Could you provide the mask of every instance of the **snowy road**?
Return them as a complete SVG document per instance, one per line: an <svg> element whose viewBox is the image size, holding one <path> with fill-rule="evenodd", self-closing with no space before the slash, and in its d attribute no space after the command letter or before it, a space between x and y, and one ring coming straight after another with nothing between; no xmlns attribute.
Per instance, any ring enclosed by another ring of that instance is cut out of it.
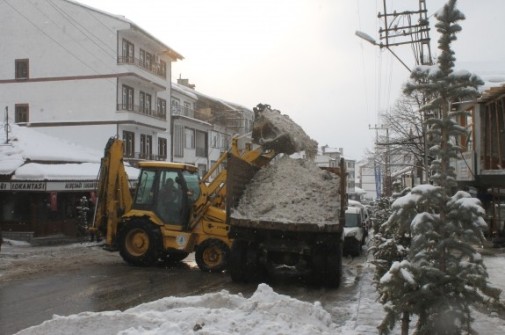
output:
<svg viewBox="0 0 505 335"><path fill-rule="evenodd" d="M86 311L124 310L142 303L156 300L166 296L188 296L220 291L224 289L232 293L241 293L248 298L258 287L254 284L246 285L233 283L227 274L211 274L200 272L190 254L186 261L174 267L139 268L126 265L117 253L110 253L93 244L77 244L54 247L36 247L4 244L0 256L0 334L11 334L49 319L54 315L68 315ZM321 288L307 288L296 282L277 282L271 284L275 291L308 302L320 301L323 307L331 313L335 323L341 325L347 323L353 312L348 305L357 299L360 280L365 263L365 256L353 259L347 257L344 261L344 276L341 288L337 290L329 290Z"/></svg>

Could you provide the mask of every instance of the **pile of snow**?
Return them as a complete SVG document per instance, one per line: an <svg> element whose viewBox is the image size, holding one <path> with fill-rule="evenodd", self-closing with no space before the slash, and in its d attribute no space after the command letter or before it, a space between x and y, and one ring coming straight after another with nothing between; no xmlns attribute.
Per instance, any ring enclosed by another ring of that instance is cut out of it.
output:
<svg viewBox="0 0 505 335"><path fill-rule="evenodd" d="M285 156L262 168L247 186L239 203L232 214L232 218L291 223L312 223L329 224L338 222L338 218L340 206L339 179L337 175L321 169L311 160L295 159Z"/></svg>
<svg viewBox="0 0 505 335"><path fill-rule="evenodd" d="M317 155L318 143L307 135L304 130L287 115L279 113L281 111L269 109L267 105L267 108L261 109L255 109L255 118L253 130L253 139L261 145L268 149L272 148L275 150L279 145L284 149L279 151L289 155L298 152L304 151L307 157L312 159Z"/></svg>
<svg viewBox="0 0 505 335"><path fill-rule="evenodd" d="M66 316L54 316L52 320L48 320L37 326L31 327L19 332L18 335L53 334L92 334L96 335L121 334L129 335L140 334L204 334L208 335L233 334L308 334L337 334L337 325L332 322L331 315L317 302L313 303L303 302L285 295L276 294L267 284L260 284L254 294L248 300L241 295L233 295L224 290L220 292L182 298L176 297L169 297L135 307L124 311L92 312L84 312L76 315Z"/></svg>

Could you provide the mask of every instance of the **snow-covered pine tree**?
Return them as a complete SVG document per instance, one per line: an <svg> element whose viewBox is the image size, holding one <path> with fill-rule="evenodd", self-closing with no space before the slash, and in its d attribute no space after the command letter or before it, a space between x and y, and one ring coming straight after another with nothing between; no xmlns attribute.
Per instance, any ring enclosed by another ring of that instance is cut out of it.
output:
<svg viewBox="0 0 505 335"><path fill-rule="evenodd" d="M406 259L392 263L391 267L379 280L378 286L381 302L385 304L386 316L379 328L380 333L388 333L398 320L402 319L402 334L409 334L409 316L417 315L416 334L472 334L472 320L470 306L498 298L499 291L488 286L486 269L479 254L473 246L481 244L484 239L482 232L484 211L478 200L461 191L454 193L456 183L454 170L450 165L450 159L456 157L459 150L452 139L465 131L452 119L456 116L450 110L451 103L475 97L478 93L477 87L483 83L479 78L465 71L454 72L454 53L450 47L461 28L457 22L465 17L456 7L456 0L449 0L445 6L435 14L438 21L436 27L441 36L438 42L441 53L435 66L419 67L412 72L410 81L405 88L405 94L417 92L436 97L422 108L437 116L429 120L429 132L434 144L430 149L435 159L431 165L433 185L421 185L414 187L410 193L396 200L392 206L393 213L385 225L392 229L397 229L396 236L411 236L411 242Z"/></svg>

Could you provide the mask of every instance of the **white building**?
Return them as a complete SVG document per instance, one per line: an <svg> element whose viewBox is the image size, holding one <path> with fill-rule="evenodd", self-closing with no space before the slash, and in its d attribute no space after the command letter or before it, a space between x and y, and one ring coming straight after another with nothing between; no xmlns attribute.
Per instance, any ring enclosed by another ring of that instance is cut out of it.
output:
<svg viewBox="0 0 505 335"><path fill-rule="evenodd" d="M8 110L8 121L37 128L41 131L98 149L103 149L109 137L117 136L125 140L125 156L132 158L167 159L170 146L170 119L167 112L171 94L171 63L184 57L132 22L120 16L113 15L67 0L40 1L34 0L17 0L0 2L0 19L4 33L0 34L0 52L2 59L0 66L0 105Z"/></svg>

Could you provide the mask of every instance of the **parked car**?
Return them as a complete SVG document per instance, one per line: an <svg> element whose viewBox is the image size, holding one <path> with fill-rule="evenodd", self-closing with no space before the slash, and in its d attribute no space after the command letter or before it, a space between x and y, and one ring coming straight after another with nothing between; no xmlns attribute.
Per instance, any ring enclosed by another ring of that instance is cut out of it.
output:
<svg viewBox="0 0 505 335"><path fill-rule="evenodd" d="M362 217L363 217L364 227L366 229L366 233L368 236L368 229L370 228L371 224L371 219L370 212L367 206L362 204L361 202L353 200L348 200L348 207L353 207L360 208Z"/></svg>
<svg viewBox="0 0 505 335"><path fill-rule="evenodd" d="M367 234L367 230L365 227L366 224L364 212L360 207L355 207L349 206L345 213L344 238L344 254L354 256L358 256L361 254L362 248L365 242Z"/></svg>

